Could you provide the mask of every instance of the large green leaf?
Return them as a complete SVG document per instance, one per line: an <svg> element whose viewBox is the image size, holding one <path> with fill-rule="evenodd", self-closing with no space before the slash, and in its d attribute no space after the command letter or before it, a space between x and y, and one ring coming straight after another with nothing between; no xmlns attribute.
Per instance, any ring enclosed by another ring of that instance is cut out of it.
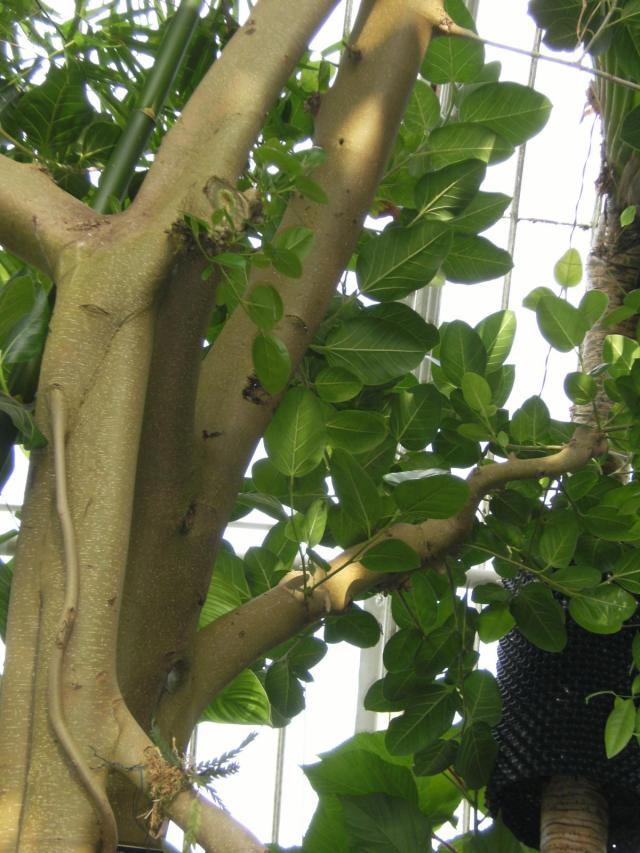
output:
<svg viewBox="0 0 640 853"><path fill-rule="evenodd" d="M328 367L322 369L316 378L315 385L318 395L327 402L343 402L354 398L362 389L363 383L350 371L344 368L336 367Z"/></svg>
<svg viewBox="0 0 640 853"><path fill-rule="evenodd" d="M344 641L361 648L367 648L375 646L379 641L381 633L380 625L372 614L352 604L345 612L327 620L325 626L324 637L326 642L333 643Z"/></svg>
<svg viewBox="0 0 640 853"><path fill-rule="evenodd" d="M615 563L612 572L612 579L626 590L635 594L640 594L640 550L634 549L624 553Z"/></svg>
<svg viewBox="0 0 640 853"><path fill-rule="evenodd" d="M301 388L293 388L286 394L265 433L265 444L271 461L277 470L288 476L300 476L314 469L322 457L326 439L323 410L320 403L312 392Z"/></svg>
<svg viewBox="0 0 640 853"><path fill-rule="evenodd" d="M254 340L252 350L252 356L256 374L258 379L266 391L270 394L278 394L285 388L291 371L291 360L286 346L282 340L274 335L265 333L257 335Z"/></svg>
<svg viewBox="0 0 640 853"><path fill-rule="evenodd" d="M447 324L441 335L440 354L441 368L448 379L459 387L465 373L472 372L483 375L487 362L487 352L480 335L463 321L454 321Z"/></svg>
<svg viewBox="0 0 640 853"><path fill-rule="evenodd" d="M605 583L593 589L585 590L570 600L569 611L572 618L585 629L594 633L603 634L610 634L618 632L625 621L631 617L637 608L638 603L635 597L628 592L614 585Z"/></svg>
<svg viewBox="0 0 640 853"><path fill-rule="evenodd" d="M401 133L403 137L409 136L411 140L420 143L425 137L430 129L436 125L440 116L440 104L436 95L431 86L418 78L415 84L404 115Z"/></svg>
<svg viewBox="0 0 640 853"><path fill-rule="evenodd" d="M419 700L400 716L392 719L386 734L385 742L389 752L395 755L411 754L423 748L446 732L451 725L457 706L455 690L451 686L442 684L432 684L424 688Z"/></svg>
<svg viewBox="0 0 640 853"><path fill-rule="evenodd" d="M573 558L580 530L577 520L573 512L569 511L552 513L542 531L538 545L540 555L546 566L558 568L568 566Z"/></svg>
<svg viewBox="0 0 640 853"><path fill-rule="evenodd" d="M422 384L404 392L394 395L391 402L391 411L390 428L395 439L408 450L421 450L435 438L440 422L443 400L442 396L433 385Z"/></svg>
<svg viewBox="0 0 640 853"><path fill-rule="evenodd" d="M402 482L395 489L393 494L397 504L406 520L414 522L419 522L429 518L436 518L441 519L450 517L462 509L469 497L469 489L465 481L456 477L444 474L426 478Z"/></svg>
<svg viewBox="0 0 640 853"><path fill-rule="evenodd" d="M494 676L486 670L476 670L465 678L463 684L463 701L465 712L465 721L470 723L483 722L495 727L500 720L502 712L502 701L499 689Z"/></svg>
<svg viewBox="0 0 640 853"><path fill-rule="evenodd" d="M487 229L501 218L504 212L511 202L511 197L501 193L478 192L463 211L457 215L449 224L456 230L468 234L476 234Z"/></svg>
<svg viewBox="0 0 640 853"><path fill-rule="evenodd" d="M356 460L347 451L337 447L332 454L331 465L331 475L335 491L343 509L347 511L358 527L362 529L370 538L374 527L382 512L382 502L374 481Z"/></svg>
<svg viewBox="0 0 640 853"><path fill-rule="evenodd" d="M303 687L291 671L286 661L277 661L270 666L265 677L265 690L273 708L285 719L289 719L303 710L305 706L304 691Z"/></svg>
<svg viewBox="0 0 640 853"><path fill-rule="evenodd" d="M476 194L485 176L487 166L480 160L466 160L435 171L429 172L421 178L416 187L416 205L419 215L445 220L450 220L452 216L463 211Z"/></svg>
<svg viewBox="0 0 640 853"><path fill-rule="evenodd" d="M488 127L507 141L510 145L518 146L539 132L547 122L551 109L551 103L547 97L526 86L512 82L497 82L486 84L470 92L463 101L460 111L460 119L464 122L477 122Z"/></svg>
<svg viewBox="0 0 640 853"><path fill-rule="evenodd" d="M636 711L634 699L616 696L613 709L606 720L604 739L607 758L612 758L626 747L634 733L636 718Z"/></svg>
<svg viewBox="0 0 640 853"><path fill-rule="evenodd" d="M417 793L415 783L409 769L386 761L372 751L340 746L330 752L321 755L321 762L303 767L305 774L315 792L320 796L327 794L348 795L360 795L379 792L401 797L409 801L417 803Z"/></svg>
<svg viewBox="0 0 640 853"><path fill-rule="evenodd" d="M486 374L491 374L500 368L510 353L516 330L516 316L514 312L508 309L497 312L486 317L477 325L476 329L485 347L487 354Z"/></svg>
<svg viewBox="0 0 640 853"><path fill-rule="evenodd" d="M550 293L544 293L536 304L536 316L539 328L544 338L556 349L562 352L568 352L581 343L589 327L581 312L565 300Z"/></svg>
<svg viewBox="0 0 640 853"><path fill-rule="evenodd" d="M330 365L347 369L357 376L365 384L375 385L384 383L413 369L419 364L426 352L437 343L437 331L406 306L398 304L376 306L381 310L375 314L371 308L363 312L361 317L346 321L330 332L323 347L316 345L314 349L324 352Z"/></svg>
<svg viewBox="0 0 640 853"><path fill-rule="evenodd" d="M518 444L534 444L544 442L547 433L550 425L550 416L547 406L542 399L534 395L524 402L520 409L515 412L511 421L510 431L514 442Z"/></svg>
<svg viewBox="0 0 640 853"><path fill-rule="evenodd" d="M563 649L567 641L565 622L565 616L562 606L553 596L550 590L542 584L537 582L526 586L521 589L511 605L511 611L522 634L532 643L545 651L558 652Z"/></svg>
<svg viewBox="0 0 640 853"><path fill-rule="evenodd" d="M387 539L376 544L367 550L361 558L361 562L371 571L386 572L407 572L418 568L421 563L420 556L410 547L401 541L393 539Z"/></svg>
<svg viewBox="0 0 640 853"><path fill-rule="evenodd" d="M359 796L343 796L339 797L344 809L345 826L351 850L371 851L369 853L407 853L407 851L427 849L426 845L430 844L431 825L429 820L418 807L407 800L389 796L381 793Z"/></svg>
<svg viewBox="0 0 640 853"><path fill-rule="evenodd" d="M444 36L436 39L432 39L421 68L421 75L433 83L444 83L457 82L468 83L476 80L484 64L484 46L479 42L454 36Z"/></svg>
<svg viewBox="0 0 640 853"><path fill-rule="evenodd" d="M490 280L505 275L513 266L511 255L506 251L497 247L490 241L483 237L463 234L454 234L450 250L443 264L443 270L447 279L452 282L463 283L474 283Z"/></svg>
<svg viewBox="0 0 640 853"><path fill-rule="evenodd" d="M415 224L409 228L389 227L381 234L367 241L359 255L356 270L359 288L370 297L382 302L403 298L413 291L428 284L434 276L451 248L452 238L450 230L438 223L423 221Z"/></svg>
<svg viewBox="0 0 640 853"><path fill-rule="evenodd" d="M203 712L202 720L223 723L263 725L269 725L271 721L270 705L266 692L257 676L250 670L246 670L239 675L222 690Z"/></svg>
<svg viewBox="0 0 640 853"><path fill-rule="evenodd" d="M360 410L349 410L339 412L327 421L327 431L329 442L333 447L346 449L353 453L360 453L370 450L380 444L385 438L387 434L387 428L383 416L379 413Z"/></svg>
<svg viewBox="0 0 640 853"><path fill-rule="evenodd" d="M486 163L500 162L511 156L513 152L513 146L487 128L477 124L461 123L447 124L432 131L429 140L429 159L431 168L439 169L452 164L471 159L476 159Z"/></svg>
<svg viewBox="0 0 640 853"><path fill-rule="evenodd" d="M485 722L477 722L465 728L455 762L456 771L460 774L468 786L475 789L482 787L489 779L498 751L498 745L493 737L490 726Z"/></svg>

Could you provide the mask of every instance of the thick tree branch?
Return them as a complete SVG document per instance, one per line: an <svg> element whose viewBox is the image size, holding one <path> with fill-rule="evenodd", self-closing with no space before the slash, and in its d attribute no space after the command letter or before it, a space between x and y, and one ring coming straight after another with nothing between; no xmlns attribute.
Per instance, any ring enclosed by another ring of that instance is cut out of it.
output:
<svg viewBox="0 0 640 853"><path fill-rule="evenodd" d="M121 732L113 759L113 766L126 776L135 786L159 805L164 815L173 820L185 831L194 832L196 840L208 853L265 853L265 847L247 830L238 823L226 812L206 800L190 787L179 787L179 775L171 772L174 768L159 757L158 749L134 720L122 702L119 702L115 709ZM177 781L175 796L160 799L160 793L157 782L164 769L167 782L163 783L168 786L172 777Z"/></svg>
<svg viewBox="0 0 640 853"><path fill-rule="evenodd" d="M133 206L136 211L149 213L168 208L171 222L183 211L206 217L210 214L210 206L203 192L204 183L213 175L234 183L246 160L249 149L264 122L264 118L314 33L338 0L260 0L243 27L238 30L191 97L180 118L167 135Z"/></svg>
<svg viewBox="0 0 640 853"><path fill-rule="evenodd" d="M0 244L49 276L54 277L61 250L81 237L82 233L95 227L103 217L92 212L82 203L55 185L44 169L36 164L19 163L0 154Z"/></svg>
<svg viewBox="0 0 640 853"><path fill-rule="evenodd" d="M334 87L323 99L316 122L316 142L326 150L326 161L312 176L324 188L330 202L320 205L298 195L291 197L281 228L300 224L313 230L315 237L300 280L292 280L269 270L269 282L278 289L284 304L284 318L274 331L287 346L294 370L302 358L326 312L336 286L354 250L361 227L382 175L431 33L431 26L419 15L408 10L405 0L379 0L362 4L351 40L357 51L346 52ZM257 329L245 314L236 310L205 360L201 374L195 436L201 449L202 500L217 507L223 523L253 451L279 402L265 395L260 406L248 400L242 393L253 370L251 347ZM199 437L206 432L218 435L208 442ZM255 278L265 280L264 270Z"/></svg>
<svg viewBox="0 0 640 853"><path fill-rule="evenodd" d="M419 524L398 523L369 542L354 546L331 561L329 573L318 572L313 579L311 595L304 595L302 573L291 573L280 585L211 623L199 632L190 676L191 704L187 715L194 724L212 697L240 672L271 648L288 639L329 612L341 612L359 594L373 588L398 582L398 576L369 571L359 560L370 545L384 537L401 540L419 553L425 567L437 568L445 557L464 541L472 526L479 504L489 493L514 481L547 477L554 479L583 467L590 459L606 453L606 443L603 435L584 427L578 427L570 441L558 453L535 459L512 459L502 463L492 463L478 467L468 476L469 498L464 507L451 518L440 520L429 519ZM171 724L180 728L184 724L168 711L172 702L169 696L162 713Z"/></svg>

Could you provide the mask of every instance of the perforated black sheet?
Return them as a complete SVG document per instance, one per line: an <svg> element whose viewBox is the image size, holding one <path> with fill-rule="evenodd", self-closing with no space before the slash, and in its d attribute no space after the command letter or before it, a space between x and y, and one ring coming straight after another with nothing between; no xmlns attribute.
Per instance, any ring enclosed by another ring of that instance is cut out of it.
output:
<svg viewBox="0 0 640 853"><path fill-rule="evenodd" d="M609 800L610 816L610 852L633 853L640 851L640 750L635 738L615 759L607 760L604 749L604 724L613 704L613 696L598 696L585 703L586 696L601 690L613 690L620 694L629 695L631 676L631 642L635 631L629 628L610 636L595 635L585 631L568 619L568 643L562 654L547 653L533 646L515 628L499 642L497 675L504 703L503 719L496 732L500 747L497 762L487 790L487 802L494 816L500 810L505 823L522 843L538 848L541 791L546 779L557 774L588 777L599 782Z"/></svg>

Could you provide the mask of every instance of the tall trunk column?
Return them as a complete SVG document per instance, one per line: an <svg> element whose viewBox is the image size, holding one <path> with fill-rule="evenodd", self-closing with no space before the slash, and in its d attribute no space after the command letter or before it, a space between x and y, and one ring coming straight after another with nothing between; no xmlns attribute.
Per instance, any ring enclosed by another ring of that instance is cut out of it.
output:
<svg viewBox="0 0 640 853"><path fill-rule="evenodd" d="M541 822L541 838L540 849L541 853L606 853L609 821L607 801L602 794L598 785L591 781L581 777L565 776L554 776L544 789L542 799Z"/></svg>

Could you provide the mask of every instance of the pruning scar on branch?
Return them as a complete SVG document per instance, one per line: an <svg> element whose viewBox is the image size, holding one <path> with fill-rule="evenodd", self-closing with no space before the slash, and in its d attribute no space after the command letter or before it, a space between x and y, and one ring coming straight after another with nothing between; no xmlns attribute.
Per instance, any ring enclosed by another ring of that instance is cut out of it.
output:
<svg viewBox="0 0 640 853"><path fill-rule="evenodd" d="M50 405L53 446L57 511L62 531L64 567L64 599L62 612L49 663L48 698L48 708L51 725L67 758L74 768L94 805L102 828L102 853L112 853L117 843L117 825L106 794L97 781L68 727L65 715L63 692L63 673L66 652L77 612L79 595L79 560L75 531L68 501L65 440L66 428L66 411L64 395L60 387L53 387L50 392Z"/></svg>

